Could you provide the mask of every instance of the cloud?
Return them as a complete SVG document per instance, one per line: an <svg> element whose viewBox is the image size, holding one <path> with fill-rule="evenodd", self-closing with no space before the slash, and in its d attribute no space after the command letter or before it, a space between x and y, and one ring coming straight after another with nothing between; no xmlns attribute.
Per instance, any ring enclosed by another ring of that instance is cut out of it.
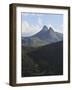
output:
<svg viewBox="0 0 72 90"><path fill-rule="evenodd" d="M38 17L37 22L36 24L30 23L29 22L24 20L23 22L22 20L22 36L26 37L31 36L39 32L41 29L43 25L42 17L41 19L39 15ZM30 14L33 15L35 14ZM27 13L26 15L28 15Z"/></svg>
<svg viewBox="0 0 72 90"><path fill-rule="evenodd" d="M39 25L36 25L30 24L26 21L23 21L22 24L22 36L27 37L31 36L37 33L41 30Z"/></svg>

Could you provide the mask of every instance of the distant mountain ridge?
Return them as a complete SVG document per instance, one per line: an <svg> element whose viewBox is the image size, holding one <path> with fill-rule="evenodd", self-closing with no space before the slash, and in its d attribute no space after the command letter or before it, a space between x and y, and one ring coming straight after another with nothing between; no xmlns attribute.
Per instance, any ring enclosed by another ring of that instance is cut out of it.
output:
<svg viewBox="0 0 72 90"><path fill-rule="evenodd" d="M53 43L61 41L63 41L63 34L59 33L54 31L52 27L49 27L49 30L48 27L45 25L44 25L41 31L30 37L22 37L22 45L26 46L30 46L35 47L41 46Z"/></svg>

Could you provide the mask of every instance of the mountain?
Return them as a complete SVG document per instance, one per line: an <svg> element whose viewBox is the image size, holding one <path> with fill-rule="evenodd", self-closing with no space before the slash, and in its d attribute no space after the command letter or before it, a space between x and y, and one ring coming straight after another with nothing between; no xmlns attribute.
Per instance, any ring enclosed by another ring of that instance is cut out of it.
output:
<svg viewBox="0 0 72 90"><path fill-rule="evenodd" d="M41 31L39 32L34 35L30 37L22 37L22 45L26 46L30 46L35 47L41 46L53 43L58 42L63 40L63 34L59 33L54 31L52 27L49 27L49 30L48 28L45 24L42 29L43 30L39 30Z"/></svg>

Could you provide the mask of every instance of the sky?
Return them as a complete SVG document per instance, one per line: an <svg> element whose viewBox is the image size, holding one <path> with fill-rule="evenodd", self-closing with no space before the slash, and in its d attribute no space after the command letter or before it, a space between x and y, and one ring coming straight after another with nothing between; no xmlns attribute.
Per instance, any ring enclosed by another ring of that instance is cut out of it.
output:
<svg viewBox="0 0 72 90"><path fill-rule="evenodd" d="M50 25L54 30L55 31L61 33L63 33L63 15L61 14L55 14L45 13L47 14L43 13L21 13L21 17L22 31L22 36L27 37L31 36L39 32L43 27L45 24L49 29Z"/></svg>

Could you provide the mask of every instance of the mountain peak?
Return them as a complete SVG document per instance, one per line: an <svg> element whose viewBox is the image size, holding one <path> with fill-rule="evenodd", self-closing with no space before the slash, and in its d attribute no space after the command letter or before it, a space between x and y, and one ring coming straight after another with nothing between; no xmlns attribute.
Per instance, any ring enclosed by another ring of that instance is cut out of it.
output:
<svg viewBox="0 0 72 90"><path fill-rule="evenodd" d="M50 26L48 30L51 32L54 32L53 28L51 27Z"/></svg>
<svg viewBox="0 0 72 90"><path fill-rule="evenodd" d="M43 27L43 30L48 31L48 28L45 24Z"/></svg>

